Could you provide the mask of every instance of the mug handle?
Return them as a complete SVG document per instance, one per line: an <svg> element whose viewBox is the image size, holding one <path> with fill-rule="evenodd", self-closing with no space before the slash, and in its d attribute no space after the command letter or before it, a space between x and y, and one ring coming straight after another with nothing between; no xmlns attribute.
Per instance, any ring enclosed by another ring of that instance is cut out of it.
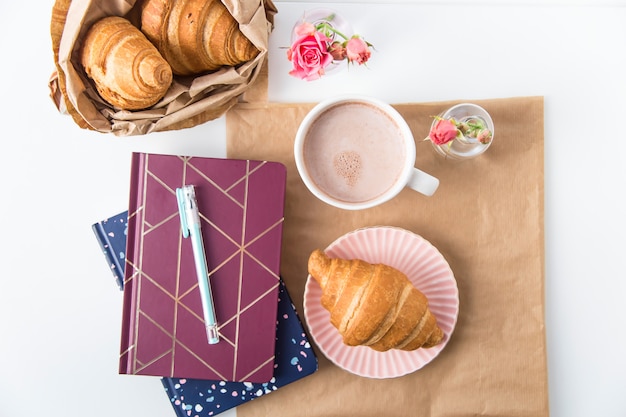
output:
<svg viewBox="0 0 626 417"><path fill-rule="evenodd" d="M439 185L439 179L427 173L414 167L407 183L407 186L427 196L432 196L435 192Z"/></svg>

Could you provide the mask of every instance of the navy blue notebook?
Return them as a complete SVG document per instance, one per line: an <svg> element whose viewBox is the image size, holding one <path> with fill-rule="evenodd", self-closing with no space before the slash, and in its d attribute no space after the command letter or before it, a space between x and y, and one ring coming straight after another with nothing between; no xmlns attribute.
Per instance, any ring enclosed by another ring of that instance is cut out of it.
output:
<svg viewBox="0 0 626 417"><path fill-rule="evenodd" d="M279 388L312 374L318 369L318 361L306 335L300 319L284 284L281 279L279 289L279 297L277 315L276 352L273 379L264 383L251 383L173 378L160 378L177 416L181 417L198 416L212 416L272 392ZM126 221L128 212L126 211L94 224L92 228L109 264L119 286L123 290L124 263L126 244Z"/></svg>
<svg viewBox="0 0 626 417"><path fill-rule="evenodd" d="M127 211L91 225L93 230L104 254L106 260L120 289L123 290L124 271L127 228Z"/></svg>

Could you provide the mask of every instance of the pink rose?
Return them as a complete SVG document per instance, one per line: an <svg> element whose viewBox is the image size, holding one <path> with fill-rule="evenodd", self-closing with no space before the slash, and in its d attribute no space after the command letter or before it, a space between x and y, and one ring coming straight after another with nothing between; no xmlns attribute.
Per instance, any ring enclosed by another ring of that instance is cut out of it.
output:
<svg viewBox="0 0 626 417"><path fill-rule="evenodd" d="M324 68L331 63L333 59L332 55L328 51L328 44L331 40L321 33L316 31L307 35L302 36L295 40L291 47L287 50L287 56L293 65L293 70L288 73L291 75L309 81L319 79L324 73Z"/></svg>
<svg viewBox="0 0 626 417"><path fill-rule="evenodd" d="M368 61L371 55L371 52L367 43L362 39L357 37L353 37L347 42L346 47L346 51L347 57L350 62L356 62L360 65Z"/></svg>
<svg viewBox="0 0 626 417"><path fill-rule="evenodd" d="M346 48L339 42L335 41L330 45L329 50L329 51L333 57L334 60L339 61L344 60L346 57Z"/></svg>
<svg viewBox="0 0 626 417"><path fill-rule="evenodd" d="M445 119L438 119L434 125L431 129L429 134L429 138L434 144L438 145L442 145L447 143L455 139L458 133L457 129L454 123L449 120Z"/></svg>
<svg viewBox="0 0 626 417"><path fill-rule="evenodd" d="M316 30L314 25L311 23L307 22L303 22L294 28L294 32L297 37L301 37L313 34Z"/></svg>
<svg viewBox="0 0 626 417"><path fill-rule="evenodd" d="M483 144L487 144L491 141L492 137L492 132L488 129L484 129L478 133L477 138L478 141Z"/></svg>

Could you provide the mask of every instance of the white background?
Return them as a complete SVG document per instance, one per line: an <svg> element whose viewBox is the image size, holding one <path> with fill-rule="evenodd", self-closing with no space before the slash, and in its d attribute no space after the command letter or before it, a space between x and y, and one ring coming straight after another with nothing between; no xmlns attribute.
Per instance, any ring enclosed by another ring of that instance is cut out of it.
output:
<svg viewBox="0 0 626 417"><path fill-rule="evenodd" d="M289 45L289 32L299 14L319 4L276 1L279 10L270 46L270 99L274 101L315 101L344 92L371 94L392 103L540 95L545 97L545 179L546 315L551 415L557 417L626 416L626 275L624 267L626 232L626 140L626 74L623 56L626 50L626 1L470 1L447 2L410 1L326 4L341 14L377 48L367 68L358 67L309 83L289 77L284 47ZM92 223L127 209L130 152L137 151L225 157L225 124L222 118L188 130L126 138L80 130L69 117L58 114L48 95L47 82L53 68L49 26L52 0L41 2L3 2L0 6L1 94L0 231L2 235L0 305L0 417L31 415L64 416L174 416L173 410L157 378L117 375L121 297L90 228Z"/></svg>

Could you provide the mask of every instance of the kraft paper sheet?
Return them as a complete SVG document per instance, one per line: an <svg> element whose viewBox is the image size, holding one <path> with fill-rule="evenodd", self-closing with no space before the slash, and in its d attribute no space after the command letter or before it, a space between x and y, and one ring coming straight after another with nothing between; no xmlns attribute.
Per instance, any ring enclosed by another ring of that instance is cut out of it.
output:
<svg viewBox="0 0 626 417"><path fill-rule="evenodd" d="M446 348L432 362L412 374L392 379L370 379L356 376L335 366L314 346L320 362L319 372L238 408L238 417L285 416L544 416L549 415L544 310L544 217L543 97L522 97L473 101L489 110L495 124L495 139L489 150L477 159L457 163L437 155L425 139L433 116L462 100L422 104L410 103L394 105L410 124L417 144L416 166L440 178L440 186L434 196L427 197L407 188L395 198L379 207L355 212L336 209L316 199L306 188L298 175L293 157L293 142L299 123L313 104L242 103L232 108L227 114L227 157L279 161L287 166L287 190L281 273L301 317L304 322L302 303L307 271L307 258L314 248L324 248L343 234L363 226L390 225L411 230L430 241L448 261L458 283L460 298L460 309L456 328Z"/></svg>

